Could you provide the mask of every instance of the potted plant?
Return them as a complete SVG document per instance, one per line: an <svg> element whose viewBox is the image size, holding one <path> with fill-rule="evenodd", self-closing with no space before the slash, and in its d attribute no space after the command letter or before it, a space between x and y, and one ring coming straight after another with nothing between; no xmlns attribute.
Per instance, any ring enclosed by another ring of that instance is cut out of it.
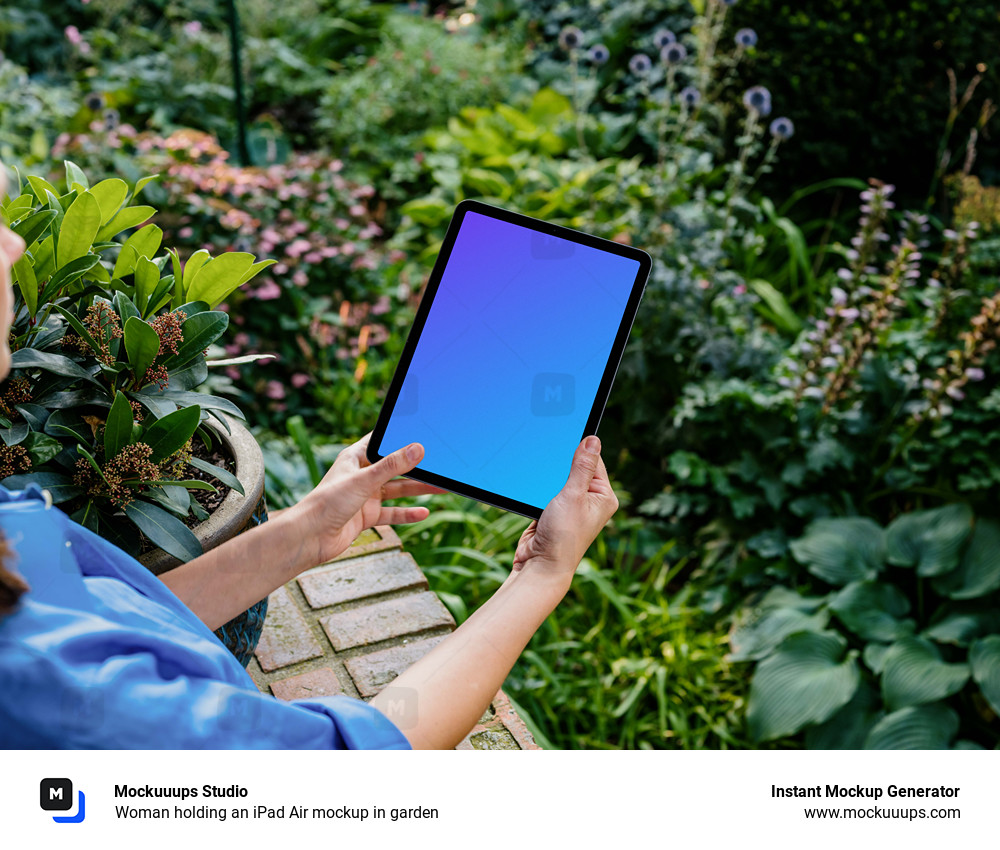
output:
<svg viewBox="0 0 1000 850"><path fill-rule="evenodd" d="M91 186L80 168L67 161L65 192L39 176L19 177L0 208L6 223L26 241L27 251L13 268L15 318L11 333L12 373L0 390L0 478L5 486L18 489L33 481L49 491L71 518L144 561L157 573L190 559L263 518L263 467L253 439L238 423L244 416L232 401L197 391L208 379L207 349L226 332L230 318L217 305L273 261L256 262L249 253L229 252L213 257L199 250L182 263L179 253L162 248L162 230L148 221L157 210L136 202L152 176L131 187L114 177ZM251 447L234 472L210 459L217 445ZM212 520L198 498L218 494L217 484L231 490L222 519ZM249 613L259 632L266 600ZM245 634L233 649L240 657L250 658Z"/></svg>

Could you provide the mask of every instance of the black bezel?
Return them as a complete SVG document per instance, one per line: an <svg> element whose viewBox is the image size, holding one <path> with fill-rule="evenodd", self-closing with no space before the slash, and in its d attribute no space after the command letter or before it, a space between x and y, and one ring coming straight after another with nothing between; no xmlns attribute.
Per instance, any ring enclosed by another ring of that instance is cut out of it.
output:
<svg viewBox="0 0 1000 850"><path fill-rule="evenodd" d="M457 206L429 279L366 451L369 462L374 463L384 457L379 450L393 410L466 212L473 212L638 261L639 268L586 425L580 439L596 433L651 269L651 257L642 250L472 200L464 200ZM418 468L409 473L405 477L431 484L461 495L535 519L539 518L543 509L433 473Z"/></svg>

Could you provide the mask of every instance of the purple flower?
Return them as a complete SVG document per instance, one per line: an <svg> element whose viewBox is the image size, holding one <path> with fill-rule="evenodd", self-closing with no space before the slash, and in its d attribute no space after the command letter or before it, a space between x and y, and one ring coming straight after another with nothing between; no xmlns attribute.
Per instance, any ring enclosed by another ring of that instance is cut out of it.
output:
<svg viewBox="0 0 1000 850"><path fill-rule="evenodd" d="M564 50L569 51L575 50L582 46L584 36L582 31L578 28L574 26L567 26L562 29L559 35L558 40L560 45Z"/></svg>
<svg viewBox="0 0 1000 850"><path fill-rule="evenodd" d="M663 47L660 52L660 57L662 61L669 65L680 64L687 56L687 51L683 44L675 42Z"/></svg>
<svg viewBox="0 0 1000 850"><path fill-rule="evenodd" d="M652 62L648 56L640 53L633 56L629 62L629 69L635 76L643 76L647 74L652 67Z"/></svg>
<svg viewBox="0 0 1000 850"><path fill-rule="evenodd" d="M603 65L610 59L610 53L607 47L603 44L596 44L590 48L587 55L589 61L593 64L598 66Z"/></svg>
<svg viewBox="0 0 1000 850"><path fill-rule="evenodd" d="M965 370L965 377L970 381L976 382L984 380L985 376L985 373L983 369L976 367L970 367Z"/></svg>
<svg viewBox="0 0 1000 850"><path fill-rule="evenodd" d="M687 86L680 91L679 98L682 105L687 108L693 108L699 104L701 97L701 93L695 86Z"/></svg>
<svg viewBox="0 0 1000 850"><path fill-rule="evenodd" d="M743 102L747 109L752 111L763 117L765 117L770 114L772 108L771 101L771 95L768 89L763 86L758 85L750 88L744 93Z"/></svg>
<svg viewBox="0 0 1000 850"><path fill-rule="evenodd" d="M794 124L788 117L778 117L771 122L769 130L773 138L779 141L784 141L790 139L794 134Z"/></svg>
<svg viewBox="0 0 1000 850"><path fill-rule="evenodd" d="M756 46L758 39L757 33L751 28L742 28L736 32L734 39L737 46L743 48L751 48Z"/></svg>
<svg viewBox="0 0 1000 850"><path fill-rule="evenodd" d="M656 49L661 50L669 44L676 42L676 37L674 33L668 29L662 28L653 33L653 43Z"/></svg>

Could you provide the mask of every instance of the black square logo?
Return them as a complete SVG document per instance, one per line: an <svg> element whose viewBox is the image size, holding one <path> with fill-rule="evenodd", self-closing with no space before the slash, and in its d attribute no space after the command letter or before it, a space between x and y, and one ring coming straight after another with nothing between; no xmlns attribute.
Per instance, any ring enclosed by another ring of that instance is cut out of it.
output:
<svg viewBox="0 0 1000 850"><path fill-rule="evenodd" d="M69 811L73 805L73 788L71 780L64 778L47 778L40 781L40 805L43 810L50 811Z"/></svg>

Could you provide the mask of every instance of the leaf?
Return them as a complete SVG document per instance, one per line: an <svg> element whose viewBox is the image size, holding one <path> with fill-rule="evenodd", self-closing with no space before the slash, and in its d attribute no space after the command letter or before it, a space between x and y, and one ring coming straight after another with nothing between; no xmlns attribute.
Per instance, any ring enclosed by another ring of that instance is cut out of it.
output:
<svg viewBox="0 0 1000 850"><path fill-rule="evenodd" d="M971 668L973 680L978 684L983 695L995 713L1000 715L1000 635L995 634L972 643L969 654L969 661Z"/></svg>
<svg viewBox="0 0 1000 850"><path fill-rule="evenodd" d="M16 404L15 409L19 411L24 419L32 430L37 431L43 431L50 412L47 408L32 403Z"/></svg>
<svg viewBox="0 0 1000 850"><path fill-rule="evenodd" d="M54 305L56 309L60 314L71 326L76 334L82 338L95 353L100 352L100 348L97 342L77 317L59 305Z"/></svg>
<svg viewBox="0 0 1000 850"><path fill-rule="evenodd" d="M62 267L88 253L97 236L101 223L101 211L99 203L91 193L85 192L77 197L66 212L59 230L57 253L57 266Z"/></svg>
<svg viewBox="0 0 1000 850"><path fill-rule="evenodd" d="M175 485L181 488L218 493L218 488L208 482L198 479L164 479L146 482L141 482L143 485L148 484L162 487Z"/></svg>
<svg viewBox="0 0 1000 850"><path fill-rule="evenodd" d="M805 742L808 749L821 750L854 750L862 748L867 737L873 727L884 715L881 705L881 701L875 689L866 682L862 681L851 700L821 725L808 727L805 734Z"/></svg>
<svg viewBox="0 0 1000 850"><path fill-rule="evenodd" d="M245 489L237 477L229 471L213 465L202 459L197 457L192 457L188 462L189 465L210 475L237 492L241 495L245 495Z"/></svg>
<svg viewBox="0 0 1000 850"><path fill-rule="evenodd" d="M204 265L211 260L210 254L204 249L200 249L191 255L183 267L182 286L183 293L186 295L192 284L195 277Z"/></svg>
<svg viewBox="0 0 1000 850"><path fill-rule="evenodd" d="M189 491L181 486L177 486L172 483L159 486L152 486L144 493L144 497L153 501L170 511L182 517L188 514L191 504L191 497Z"/></svg>
<svg viewBox="0 0 1000 850"><path fill-rule="evenodd" d="M927 511L920 511L902 515L892 522L886 530L886 543L887 559L891 564L917 568L917 574L924 577L939 575L952 571L958 566L962 548L973 529L973 514L968 505L958 503Z"/></svg>
<svg viewBox="0 0 1000 850"><path fill-rule="evenodd" d="M940 593L953 599L970 599L980 597L995 590L1000 587L1000 522L978 518L970 540L957 569L952 572L934 579L933 586Z"/></svg>
<svg viewBox="0 0 1000 850"><path fill-rule="evenodd" d="M202 357L205 349L223 335L228 327L229 318L226 313L219 311L197 313L187 318L182 325L183 342L178 346L178 353L166 359L163 364L170 372L190 364L193 359Z"/></svg>
<svg viewBox="0 0 1000 850"><path fill-rule="evenodd" d="M56 437L64 437L68 436L87 446L92 445L94 438L91 430L84 420L82 415L78 409L55 409L48 418L45 428L45 432Z"/></svg>
<svg viewBox="0 0 1000 850"><path fill-rule="evenodd" d="M33 466L39 467L56 457L62 451L63 445L51 436L38 432L31 432L25 438L21 444L28 452Z"/></svg>
<svg viewBox="0 0 1000 850"><path fill-rule="evenodd" d="M36 368L66 377L75 378L98 384L94 378L74 361L65 356L29 348L14 351L11 357L11 369L32 369Z"/></svg>
<svg viewBox="0 0 1000 850"><path fill-rule="evenodd" d="M119 279L134 272L136 263L140 257L153 257L159 250L162 243L162 230L155 225L149 224L135 231L125 242L122 246L115 264L112 275L113 279Z"/></svg>
<svg viewBox="0 0 1000 850"><path fill-rule="evenodd" d="M169 373L169 387L178 390L193 390L205 383L208 378L208 364L203 360L195 360L188 367Z"/></svg>
<svg viewBox="0 0 1000 850"><path fill-rule="evenodd" d="M117 234L142 224L149 220L156 212L155 208L148 206L123 207L109 222L103 225L96 237L96 241L106 241Z"/></svg>
<svg viewBox="0 0 1000 850"><path fill-rule="evenodd" d="M152 262L143 255L136 262L134 275L135 287L135 293L134 302L143 317L147 316L149 312L149 302L160 280L160 269Z"/></svg>
<svg viewBox="0 0 1000 850"><path fill-rule="evenodd" d="M820 632L824 630L829 620L829 615L825 610L812 615L793 608L778 608L764 612L755 619L741 618L730 633L731 656L734 661L756 660L768 656L785 638L794 633L807 631Z"/></svg>
<svg viewBox="0 0 1000 850"><path fill-rule="evenodd" d="M191 530L180 520L156 505L140 500L135 500L124 508L125 514L147 538L162 549L183 562L187 562L203 554L202 546Z"/></svg>
<svg viewBox="0 0 1000 850"><path fill-rule="evenodd" d="M46 298L52 298L63 289L80 279L98 265L100 261L100 256L93 254L89 254L84 256L76 258L60 268L51 278L45 290Z"/></svg>
<svg viewBox="0 0 1000 850"><path fill-rule="evenodd" d="M133 198L137 197L149 183L157 179L161 175L150 175L140 179L136 183L133 194Z"/></svg>
<svg viewBox="0 0 1000 850"><path fill-rule="evenodd" d="M245 421L245 415L234 403L227 399L202 393L167 389L156 397L173 402L180 406L198 405L204 409L211 411L218 410Z"/></svg>
<svg viewBox="0 0 1000 850"><path fill-rule="evenodd" d="M759 664L752 679L747 715L750 731L756 741L765 741L793 734L808 725L824 722L853 697L861 678L854 650L845 655L846 641L834 632L805 632L792 635L783 642L776 653Z"/></svg>
<svg viewBox="0 0 1000 850"><path fill-rule="evenodd" d="M70 515L71 519L96 534L99 532L99 513L96 505L93 500L89 500L86 504Z"/></svg>
<svg viewBox="0 0 1000 850"><path fill-rule="evenodd" d="M148 369L159 354L160 340L154 329L149 324L137 317L130 317L124 325L124 345L137 382L142 381Z"/></svg>
<svg viewBox="0 0 1000 850"><path fill-rule="evenodd" d="M855 582L846 586L831 598L830 607L845 626L862 640L890 642L912 634L915 629L914 621L899 619L909 612L910 606L908 599L902 592L892 585L869 582Z"/></svg>
<svg viewBox="0 0 1000 850"><path fill-rule="evenodd" d="M190 286L186 288L185 297L189 300L203 300L213 308L223 301L233 291L239 286L242 278L250 269L254 262L253 254L241 252L227 252L205 263L193 276Z"/></svg>
<svg viewBox="0 0 1000 850"><path fill-rule="evenodd" d="M28 435L30 431L28 424L24 421L13 424L12 427L0 429L0 438L6 446L11 446L20 444Z"/></svg>
<svg viewBox="0 0 1000 850"><path fill-rule="evenodd" d="M90 189L90 193L95 197L99 204L101 212L101 225L103 226L109 223L119 211L127 196L128 192L127 183L117 178L108 178L100 182Z"/></svg>
<svg viewBox="0 0 1000 850"><path fill-rule="evenodd" d="M56 213L50 210L41 210L31 214L12 228L24 241L29 248L33 245L56 217Z"/></svg>
<svg viewBox="0 0 1000 850"><path fill-rule="evenodd" d="M75 164L68 160L64 160L64 164L67 186L72 187L74 183L80 184L85 192L89 188L89 182L83 171Z"/></svg>
<svg viewBox="0 0 1000 850"><path fill-rule="evenodd" d="M916 637L907 637L898 641L891 646L886 654L881 683L883 698L890 711L913 705L935 702L959 691L969 678L968 664L950 664L942 661L939 650L929 641Z"/></svg>
<svg viewBox="0 0 1000 850"><path fill-rule="evenodd" d="M905 708L888 714L873 727L865 742L864 748L870 750L914 750L947 749L959 726L959 719L956 712L943 704L936 704Z"/></svg>
<svg viewBox="0 0 1000 850"><path fill-rule="evenodd" d="M884 546L882 529L873 521L866 518L844 518L820 519L809 524L804 536L792 542L790 548L795 558L806 566L811 573L833 585L840 586L853 582L873 579L880 571L884 562Z"/></svg>
<svg viewBox="0 0 1000 850"><path fill-rule="evenodd" d="M0 484L11 490L22 490L32 483L36 484L44 490L48 490L52 497L53 503L59 504L82 495L84 491L74 483L71 477L59 473L47 472L33 472L29 474L15 475L4 479Z"/></svg>
<svg viewBox="0 0 1000 850"><path fill-rule="evenodd" d="M767 281L762 279L752 279L746 284L761 300L767 306L759 305L759 311L765 318L773 323L778 330L790 335L795 335L801 330L802 322L789 305L783 294Z"/></svg>
<svg viewBox="0 0 1000 850"><path fill-rule="evenodd" d="M155 463L162 461L183 447L192 437L200 422L202 409L195 405L181 408L156 421L145 429L143 441L152 448L151 460Z"/></svg>
<svg viewBox="0 0 1000 850"><path fill-rule="evenodd" d="M37 312L38 298L38 282L29 256L25 253L12 267L13 277L20 291L30 318L34 319Z"/></svg>
<svg viewBox="0 0 1000 850"><path fill-rule="evenodd" d="M1000 608L981 608L966 610L958 610L946 605L935 617L936 621L921 633L921 636L939 643L956 645L962 647L968 646L977 638L992 634L995 630L996 624L1000 622Z"/></svg>
<svg viewBox="0 0 1000 850"><path fill-rule="evenodd" d="M877 675L881 675L884 670L886 657L890 646L882 643L869 643L864 648L862 655L863 661L870 670Z"/></svg>
<svg viewBox="0 0 1000 850"><path fill-rule="evenodd" d="M107 417L104 435L104 447L106 459L110 460L114 458L130 443L134 418L134 413L127 397L123 392L117 392Z"/></svg>
<svg viewBox="0 0 1000 850"><path fill-rule="evenodd" d="M278 261L271 259L266 259L252 264L248 270L241 276L238 286L241 286L254 278L259 272L268 267L275 264Z"/></svg>

